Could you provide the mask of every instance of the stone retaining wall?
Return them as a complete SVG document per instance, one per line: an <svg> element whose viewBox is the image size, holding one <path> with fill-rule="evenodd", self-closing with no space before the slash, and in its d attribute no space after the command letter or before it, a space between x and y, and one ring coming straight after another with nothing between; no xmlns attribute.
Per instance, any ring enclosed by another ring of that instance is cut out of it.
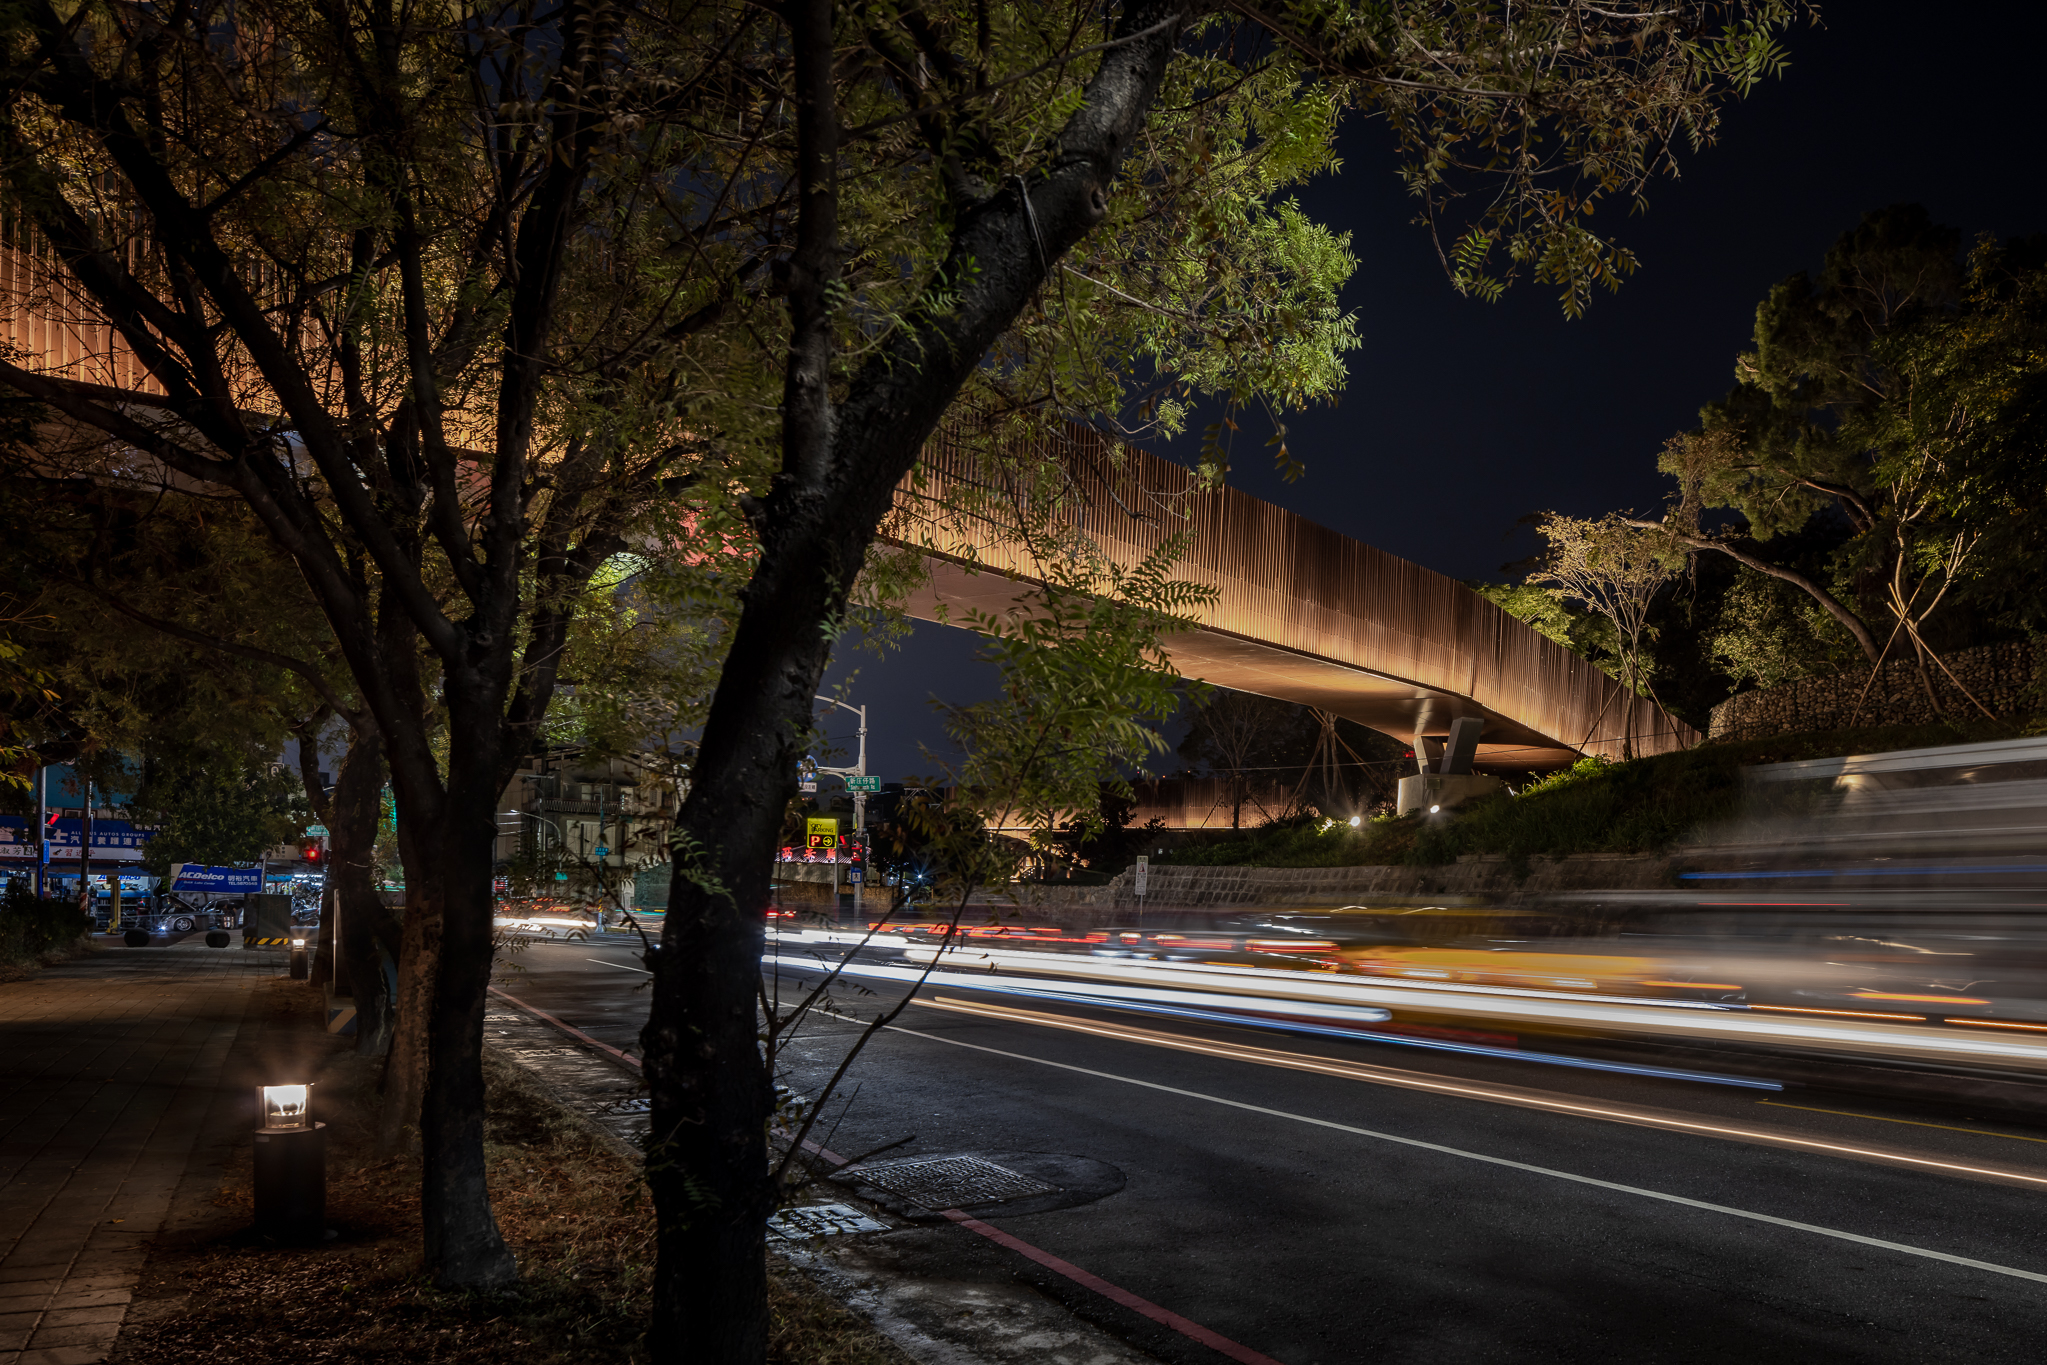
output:
<svg viewBox="0 0 2047 1365"><path fill-rule="evenodd" d="M1502 855L1466 855L1452 865L1297 868L1150 866L1144 910L1228 912L1235 909L1324 908L1414 899L1472 900L1500 904L1566 891L1663 888L1675 884L1671 857L1655 855L1586 854L1559 858L1533 857L1519 867ZM1094 924L1105 914L1135 912L1134 872L1127 870L1102 887L1020 885L976 891L970 905L1040 917L1053 923ZM779 881L777 899L786 908L824 908L830 901L828 882L808 876L829 870L804 868L802 875ZM871 905L886 904L888 888L872 889Z"/></svg>
<svg viewBox="0 0 2047 1365"><path fill-rule="evenodd" d="M1312 909L1416 898L1468 898L1496 902L1575 890L1661 888L1672 884L1671 860L1665 856L1593 854L1561 858L1531 857L1523 870L1501 855L1469 855L1450 865L1295 868L1151 866L1143 905L1148 910ZM974 904L1013 906L1054 919L1092 919L1107 911L1135 911L1134 872L1127 871L1103 887L1081 888L1020 886L974 896Z"/></svg>
<svg viewBox="0 0 2047 1365"><path fill-rule="evenodd" d="M1916 662L1909 655L1885 661L1872 685L1868 667L1853 668L1832 676L1802 679L1738 694L1712 709L1709 736L1713 739L1752 739L1863 726L1925 724L1982 717L1969 695L2000 716L2039 709L2047 676L2047 640L2028 640L1957 651L1941 657L1954 679L1928 664L1937 709Z"/></svg>

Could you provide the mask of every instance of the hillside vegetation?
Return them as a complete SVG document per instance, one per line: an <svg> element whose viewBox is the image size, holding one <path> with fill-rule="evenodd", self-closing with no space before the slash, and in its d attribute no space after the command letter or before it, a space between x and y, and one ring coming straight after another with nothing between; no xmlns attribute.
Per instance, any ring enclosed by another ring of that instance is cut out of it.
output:
<svg viewBox="0 0 2047 1365"><path fill-rule="evenodd" d="M1653 853L1667 849L1700 825L1731 816L1739 797L1744 766L1993 739L2012 733L1983 727L1874 727L1737 742L1710 743L1679 752L1618 763L1592 757L1510 794L1470 803L1449 816L1382 817L1358 829L1316 821L1275 825L1177 849L1154 860L1160 864L1295 867L1449 863L1466 854L1496 854L1516 858L1591 853Z"/></svg>

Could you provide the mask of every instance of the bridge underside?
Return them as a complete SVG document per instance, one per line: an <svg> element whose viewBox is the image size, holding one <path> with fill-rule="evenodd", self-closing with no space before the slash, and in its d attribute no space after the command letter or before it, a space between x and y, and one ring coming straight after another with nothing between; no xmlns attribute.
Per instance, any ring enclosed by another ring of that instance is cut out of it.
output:
<svg viewBox="0 0 2047 1365"><path fill-rule="evenodd" d="M1464 697L1217 629L1201 629L1169 636L1168 649L1177 672L1225 688L1313 706L1407 742L1420 736L1443 737L1454 719L1476 716L1486 721L1475 761L1479 766L1522 770L1566 767L1582 753ZM999 615L1014 607L1020 584L1008 578L934 557L928 560L930 584L905 604L909 615L920 620L958 622L966 611L977 610Z"/></svg>
<svg viewBox="0 0 2047 1365"><path fill-rule="evenodd" d="M1407 742L1445 736L1456 719L1483 719L1476 760L1482 766L1521 770L1564 767L1582 755L1651 755L1696 744L1699 734L1458 582L1368 546L1234 489L1202 487L1188 469L1076 428L1032 443L1021 463L1058 460L1068 479L1054 503L1060 523L1126 567L1171 544L1179 547L1174 576L1210 589L1212 599L1192 612L1194 628L1170 638L1168 650L1179 673L1220 686L1321 708ZM912 617L937 620L973 609L999 615L1015 609L1039 568L1013 535L1003 533L1004 508L1028 507L1045 493L1005 487L1000 463L941 434L928 449L917 476L902 486L883 539L923 552L931 581L907 606Z"/></svg>

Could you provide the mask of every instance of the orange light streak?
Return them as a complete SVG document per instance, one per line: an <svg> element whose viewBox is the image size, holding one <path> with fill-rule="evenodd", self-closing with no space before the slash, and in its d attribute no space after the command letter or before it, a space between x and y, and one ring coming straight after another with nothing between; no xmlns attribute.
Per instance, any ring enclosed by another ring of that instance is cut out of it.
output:
<svg viewBox="0 0 2047 1365"><path fill-rule="evenodd" d="M1636 984L1644 986L1700 989L1739 990L1743 988L1740 984L1686 981L1643 980Z"/></svg>
<svg viewBox="0 0 2047 1365"><path fill-rule="evenodd" d="M1874 1000L1883 1000L1950 1004L1989 1005L1991 1001L1986 999L1954 996L1874 992L1865 990L1854 992L1851 998Z"/></svg>
<svg viewBox="0 0 2047 1365"><path fill-rule="evenodd" d="M1579 1102L1519 1088L1496 1088L1435 1078L1429 1075L1162 1032L951 997L936 997L916 1002L943 1010L1030 1024L1213 1057L1588 1118L1868 1160L1894 1165L2017 1182L2047 1190L2047 1176L1990 1166L1979 1166L1819 1140L1784 1131L1737 1127L1627 1106Z"/></svg>
<svg viewBox="0 0 2047 1365"><path fill-rule="evenodd" d="M1882 1013L1865 1011L1841 1010L1749 1004L1748 1008L1753 1011L1758 1010L1807 1014L1908 1021L1917 1023L1925 1021L1926 1015Z"/></svg>

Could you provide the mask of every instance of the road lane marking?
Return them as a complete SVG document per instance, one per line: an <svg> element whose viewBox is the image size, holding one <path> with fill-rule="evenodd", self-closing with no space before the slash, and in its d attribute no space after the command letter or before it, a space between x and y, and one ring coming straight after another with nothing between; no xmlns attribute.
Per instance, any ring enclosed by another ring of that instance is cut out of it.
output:
<svg viewBox="0 0 2047 1365"><path fill-rule="evenodd" d="M1941 1173L1989 1179L2047 1190L2047 1176L1994 1166L1963 1164L1878 1148L1852 1146L1775 1130L1732 1127L1644 1107L1565 1099L1538 1091L1444 1079L1430 1075L1242 1044L1222 1042L992 1004L937 997L916 1001L924 1006L1008 1022L1019 1022L1203 1055L1460 1098L1468 1098L1555 1113L1863 1160Z"/></svg>
<svg viewBox="0 0 2047 1365"><path fill-rule="evenodd" d="M889 1024L890 1030L954 1046L1209 1103L1467 1160L1741 1219L2039 1283L2047 1284L2044 1274L1763 1213L1601 1179L1329 1120L968 1042Z"/></svg>
<svg viewBox="0 0 2047 1365"><path fill-rule="evenodd" d="M2047 1144L2047 1138L1999 1133L1985 1130L1880 1116L1772 1101L1762 1100L1757 1103L1780 1107L1906 1125L1961 1132L1982 1136Z"/></svg>
<svg viewBox="0 0 2047 1365"><path fill-rule="evenodd" d="M649 975L654 974L648 970L598 959L585 957L584 960L599 964Z"/></svg>

